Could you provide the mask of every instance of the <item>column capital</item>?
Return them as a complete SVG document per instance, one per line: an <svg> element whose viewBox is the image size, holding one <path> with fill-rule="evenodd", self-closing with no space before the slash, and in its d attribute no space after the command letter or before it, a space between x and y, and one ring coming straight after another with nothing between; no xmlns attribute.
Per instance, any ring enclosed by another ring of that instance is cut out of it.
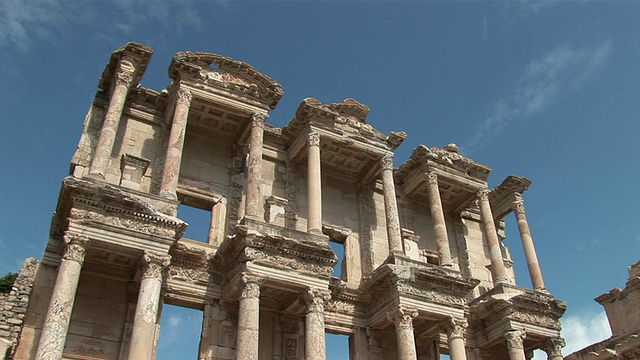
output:
<svg viewBox="0 0 640 360"><path fill-rule="evenodd" d="M303 299L307 307L307 312L324 312L324 302L331 299L331 295L328 290L320 289L308 288L303 294Z"/></svg>
<svg viewBox="0 0 640 360"><path fill-rule="evenodd" d="M432 172L429 172L425 173L425 178L428 184L435 185L439 184L438 183L438 177L436 173Z"/></svg>
<svg viewBox="0 0 640 360"><path fill-rule="evenodd" d="M171 258L171 256L167 254L161 254L145 251L141 259L140 264L142 271L142 278L153 278L158 280L162 280L162 274L165 268L169 266Z"/></svg>
<svg viewBox="0 0 640 360"><path fill-rule="evenodd" d="M135 72L135 66L132 62L125 60L121 60L119 64L118 68L115 74L115 79L116 85L124 85L127 87L129 87L133 81Z"/></svg>
<svg viewBox="0 0 640 360"><path fill-rule="evenodd" d="M565 340L561 337L554 337L548 339L544 344L544 350L547 354L549 358L558 357L562 358L562 350L566 345Z"/></svg>
<svg viewBox="0 0 640 360"><path fill-rule="evenodd" d="M388 153L384 154L380 161L381 166L383 170L393 170L393 154L391 153Z"/></svg>
<svg viewBox="0 0 640 360"><path fill-rule="evenodd" d="M266 121L269 117L269 115L265 113L255 113L253 114L252 115L252 125L253 127L257 127L264 128L264 125Z"/></svg>
<svg viewBox="0 0 640 360"><path fill-rule="evenodd" d="M320 144L320 134L316 132L310 132L308 135L308 142L310 146L319 146Z"/></svg>
<svg viewBox="0 0 640 360"><path fill-rule="evenodd" d="M242 287L240 296L242 299L251 298L259 299L260 293L260 288L262 284L263 279L256 275L248 273L244 273L241 275L240 282Z"/></svg>
<svg viewBox="0 0 640 360"><path fill-rule="evenodd" d="M83 263L86 253L86 249L89 243L88 237L81 235L66 233L64 236L64 241L66 246L64 252L62 259L75 261L81 264Z"/></svg>
<svg viewBox="0 0 640 360"><path fill-rule="evenodd" d="M189 106L191 103L193 97L191 91L184 89L181 88L177 90L176 95L176 103L179 104L184 104Z"/></svg>
<svg viewBox="0 0 640 360"><path fill-rule="evenodd" d="M396 329L410 329L413 327L412 323L412 319L418 316L418 310L414 308L408 308L403 306L399 306L399 307L387 313L387 318L395 324Z"/></svg>
<svg viewBox="0 0 640 360"><path fill-rule="evenodd" d="M525 214L525 209L523 200L520 199L513 202L511 206L512 210L517 214Z"/></svg>
<svg viewBox="0 0 640 360"><path fill-rule="evenodd" d="M443 321L439 324L440 328L444 330L449 338L464 338L464 333L467 327L468 327L468 323L466 319L461 319L449 317Z"/></svg>
<svg viewBox="0 0 640 360"><path fill-rule="evenodd" d="M526 332L523 330L508 330L504 335L507 342L507 346L508 350L515 349L524 349L524 345L523 342L526 337Z"/></svg>
<svg viewBox="0 0 640 360"><path fill-rule="evenodd" d="M482 188L478 190L476 194L477 194L477 198L482 201L484 201L488 200L488 198L490 191L488 188Z"/></svg>

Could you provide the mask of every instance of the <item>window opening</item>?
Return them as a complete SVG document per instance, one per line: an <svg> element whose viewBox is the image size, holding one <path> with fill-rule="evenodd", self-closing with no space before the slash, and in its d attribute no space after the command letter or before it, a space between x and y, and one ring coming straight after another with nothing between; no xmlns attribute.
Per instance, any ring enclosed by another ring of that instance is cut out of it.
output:
<svg viewBox="0 0 640 360"><path fill-rule="evenodd" d="M333 271L333 276L338 278L343 279L343 275L346 275L346 271L344 270L345 247L344 243L340 243L330 239L329 244L338 258L338 263L334 266Z"/></svg>
<svg viewBox="0 0 640 360"><path fill-rule="evenodd" d="M160 331L156 355L156 360L195 359L199 359L199 348L201 336L201 328L203 319L203 315L202 311L193 309L164 304L162 308Z"/></svg>
<svg viewBox="0 0 640 360"><path fill-rule="evenodd" d="M326 347L326 358L333 360L349 360L350 358L349 351L350 353L349 344L349 335L325 333Z"/></svg>
<svg viewBox="0 0 640 360"><path fill-rule="evenodd" d="M180 205L178 209L178 218L188 223L188 226L183 236L185 238L196 241L208 243L209 232L211 221L211 211L204 210L184 205Z"/></svg>

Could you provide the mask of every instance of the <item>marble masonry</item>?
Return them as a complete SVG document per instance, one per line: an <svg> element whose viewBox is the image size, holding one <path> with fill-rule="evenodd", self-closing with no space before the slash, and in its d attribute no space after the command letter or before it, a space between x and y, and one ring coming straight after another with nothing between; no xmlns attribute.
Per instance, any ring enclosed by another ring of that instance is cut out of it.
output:
<svg viewBox="0 0 640 360"><path fill-rule="evenodd" d="M384 134L365 121L370 108L352 99L329 105L312 98L304 99L287 125L280 129L269 124L269 115L284 94L279 83L246 63L211 53L178 52L170 61L168 86L159 92L139 85L152 54L150 47L130 42L112 54L99 82L99 89L85 119L78 147L71 161L70 176L64 179L42 261L29 263L32 277L23 281L29 291L24 296L16 289L23 315L17 317L8 306L0 319L0 347L9 359L155 359L163 306L168 304L202 311L203 323L187 325L201 328L199 359L283 360L327 358L326 333L348 335L350 360L436 360L446 353L452 360L529 360L534 349L543 349L551 360L563 359L560 318L567 307L546 290L522 198L531 181L512 174L494 189L487 186L491 169L464 156L453 143L440 148L421 145L398 167L394 167L394 152L408 135L401 131ZM517 286L505 237L505 218L513 212L521 239L508 239L524 249L532 287ZM188 239L183 236L188 225L180 211L190 208L206 211L209 220L207 238Z"/></svg>

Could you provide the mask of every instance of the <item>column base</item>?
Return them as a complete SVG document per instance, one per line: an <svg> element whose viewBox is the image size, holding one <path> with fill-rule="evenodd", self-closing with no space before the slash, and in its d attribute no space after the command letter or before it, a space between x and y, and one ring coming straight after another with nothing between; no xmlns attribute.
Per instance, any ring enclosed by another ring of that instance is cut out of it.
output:
<svg viewBox="0 0 640 360"><path fill-rule="evenodd" d="M160 191L159 196L165 198L169 200L177 201L178 199L177 195L174 193L167 191Z"/></svg>
<svg viewBox="0 0 640 360"><path fill-rule="evenodd" d="M106 178L104 174L97 172L91 172L84 176L87 178L95 180L104 181L105 181Z"/></svg>

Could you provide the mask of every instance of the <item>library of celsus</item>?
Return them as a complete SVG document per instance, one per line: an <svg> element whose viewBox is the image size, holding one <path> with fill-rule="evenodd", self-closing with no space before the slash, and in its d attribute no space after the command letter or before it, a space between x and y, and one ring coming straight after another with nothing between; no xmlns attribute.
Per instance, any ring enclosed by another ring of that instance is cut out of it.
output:
<svg viewBox="0 0 640 360"><path fill-rule="evenodd" d="M129 43L112 54L99 81L99 90L89 109L68 176L63 181L46 248L41 261L29 260L18 278L22 291L0 320L0 353L6 348L6 359L155 359L163 304L202 310L201 334L198 359L281 360L323 360L327 358L326 333L349 336L349 360L436 360L447 354L453 360L526 360L539 348L553 360L563 359L560 318L567 307L545 289L522 197L532 181L512 174L493 189L487 185L491 169L464 156L455 144L438 147L417 146L407 160L394 167L394 153L408 135L401 131L384 134L365 121L370 109L352 98L331 105L312 98L303 99L288 125L280 129L269 124L269 115L284 94L280 85L248 64L212 53L179 52L170 60L168 86L160 92L139 86L153 51L142 44ZM531 287L516 286L512 260L505 245L505 217L516 217L520 240L510 242L524 248ZM207 238L189 239L183 236L189 224L180 211L186 207L206 211L210 219Z"/></svg>

